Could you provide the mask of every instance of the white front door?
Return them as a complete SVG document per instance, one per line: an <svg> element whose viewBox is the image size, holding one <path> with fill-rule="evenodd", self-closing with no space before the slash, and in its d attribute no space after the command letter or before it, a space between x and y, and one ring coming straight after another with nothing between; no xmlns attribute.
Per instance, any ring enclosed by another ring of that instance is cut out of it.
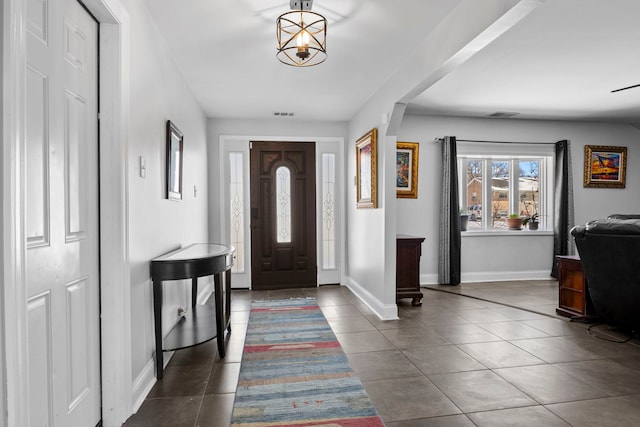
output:
<svg viewBox="0 0 640 427"><path fill-rule="evenodd" d="M28 317L29 410L30 426L95 426L100 420L100 332L99 323L98 208L97 43L98 25L76 0L28 0L27 8L26 192L26 206Z"/></svg>

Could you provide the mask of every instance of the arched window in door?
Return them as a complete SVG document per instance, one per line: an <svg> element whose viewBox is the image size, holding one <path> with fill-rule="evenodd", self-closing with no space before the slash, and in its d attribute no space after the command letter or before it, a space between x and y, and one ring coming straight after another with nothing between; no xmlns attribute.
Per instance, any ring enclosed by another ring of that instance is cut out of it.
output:
<svg viewBox="0 0 640 427"><path fill-rule="evenodd" d="M276 215L277 219L276 224L276 229L277 243L291 243L291 172L289 168L285 166L279 166L276 171Z"/></svg>

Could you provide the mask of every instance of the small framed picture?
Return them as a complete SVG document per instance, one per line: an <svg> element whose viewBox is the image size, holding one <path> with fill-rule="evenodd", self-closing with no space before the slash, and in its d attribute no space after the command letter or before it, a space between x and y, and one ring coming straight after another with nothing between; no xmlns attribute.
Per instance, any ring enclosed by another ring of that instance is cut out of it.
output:
<svg viewBox="0 0 640 427"><path fill-rule="evenodd" d="M377 128L374 128L356 141L356 163L357 208L377 208Z"/></svg>
<svg viewBox="0 0 640 427"><path fill-rule="evenodd" d="M418 143L410 142L397 142L396 159L396 188L397 198L417 198L419 145Z"/></svg>
<svg viewBox="0 0 640 427"><path fill-rule="evenodd" d="M625 188L626 182L626 169L627 147L611 146L602 146L586 145L584 156L584 187L599 188Z"/></svg>

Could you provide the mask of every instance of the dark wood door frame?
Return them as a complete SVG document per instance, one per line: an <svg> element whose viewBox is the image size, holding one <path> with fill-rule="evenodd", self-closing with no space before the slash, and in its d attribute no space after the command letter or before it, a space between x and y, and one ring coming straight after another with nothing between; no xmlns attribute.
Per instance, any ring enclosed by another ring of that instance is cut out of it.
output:
<svg viewBox="0 0 640 427"><path fill-rule="evenodd" d="M257 290L309 287L317 286L316 232L315 175L315 142L282 142L252 141L250 151L251 235L251 265L252 289ZM278 242L276 228L277 221L276 210L276 172L282 165L290 171L290 206L291 218L290 241Z"/></svg>

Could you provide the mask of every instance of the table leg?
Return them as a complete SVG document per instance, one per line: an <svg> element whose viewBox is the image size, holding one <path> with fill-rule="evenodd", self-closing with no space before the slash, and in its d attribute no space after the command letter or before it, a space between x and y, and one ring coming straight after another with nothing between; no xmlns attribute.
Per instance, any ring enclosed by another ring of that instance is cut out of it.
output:
<svg viewBox="0 0 640 427"><path fill-rule="evenodd" d="M231 333L231 326L230 322L231 310L231 269L228 269L225 273L225 295L226 299L225 310L225 323L227 327L228 332Z"/></svg>
<svg viewBox="0 0 640 427"><path fill-rule="evenodd" d="M214 276L214 282L215 304L216 313L215 313L217 333L217 340L218 352L221 358L225 358L224 333L225 328L223 320L225 315L224 313L223 300L223 286L221 273L216 273Z"/></svg>
<svg viewBox="0 0 640 427"><path fill-rule="evenodd" d="M156 352L155 356L156 360L156 377L159 381L163 376L163 370L162 329L162 306L163 300L162 281L153 281L154 312L155 334L155 348Z"/></svg>
<svg viewBox="0 0 640 427"><path fill-rule="evenodd" d="M196 277L192 278L192 307L195 307L197 302L198 288L198 279L199 278Z"/></svg>

